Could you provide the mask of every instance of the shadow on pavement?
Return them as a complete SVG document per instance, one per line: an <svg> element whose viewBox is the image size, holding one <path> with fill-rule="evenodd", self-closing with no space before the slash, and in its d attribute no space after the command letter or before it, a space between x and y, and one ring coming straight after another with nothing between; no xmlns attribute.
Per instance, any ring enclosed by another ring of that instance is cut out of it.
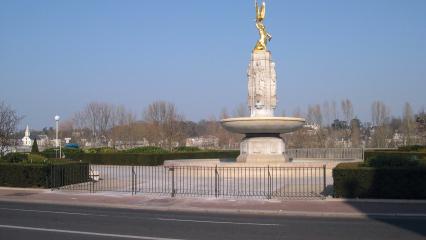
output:
<svg viewBox="0 0 426 240"><path fill-rule="evenodd" d="M426 217L424 216L426 213L426 203L405 202L378 202L358 201L354 199L345 201L345 203L356 209L360 212L367 214L369 218L373 220L378 221L403 229L413 232L426 237ZM420 215L418 216L412 216L414 215Z"/></svg>

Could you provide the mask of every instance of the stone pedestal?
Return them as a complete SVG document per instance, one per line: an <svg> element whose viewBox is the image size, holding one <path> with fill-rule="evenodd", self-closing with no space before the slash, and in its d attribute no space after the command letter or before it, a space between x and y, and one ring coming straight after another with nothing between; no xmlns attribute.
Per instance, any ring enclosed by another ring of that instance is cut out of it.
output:
<svg viewBox="0 0 426 240"><path fill-rule="evenodd" d="M285 154L285 144L283 140L279 134L247 134L243 140L240 145L240 154L237 159L237 162L252 163L270 163L279 162L283 163L287 161Z"/></svg>

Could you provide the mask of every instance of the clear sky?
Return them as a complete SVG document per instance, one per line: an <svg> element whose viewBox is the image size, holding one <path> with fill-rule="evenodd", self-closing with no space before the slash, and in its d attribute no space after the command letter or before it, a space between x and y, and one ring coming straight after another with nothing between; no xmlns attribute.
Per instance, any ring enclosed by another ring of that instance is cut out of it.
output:
<svg viewBox="0 0 426 240"><path fill-rule="evenodd" d="M108 0L90 1L0 0L0 97L25 117L22 124L30 124L34 129L54 125L53 117L56 113L67 119L91 101L103 101L127 106L140 116L142 111L150 102L160 99L174 102L187 118L196 121L219 113L224 106L231 110L239 104L246 102L247 90L246 70L251 51L258 37L254 22L254 0L189 0L185 1L167 0L146 1ZM391 107L392 115L400 115L405 101L411 102L415 111L426 105L426 0L268 0L266 25L273 38L269 46L277 66L279 107L290 115L295 108L332 100L351 99L357 114L364 122L370 120L370 107L373 100L381 100Z"/></svg>

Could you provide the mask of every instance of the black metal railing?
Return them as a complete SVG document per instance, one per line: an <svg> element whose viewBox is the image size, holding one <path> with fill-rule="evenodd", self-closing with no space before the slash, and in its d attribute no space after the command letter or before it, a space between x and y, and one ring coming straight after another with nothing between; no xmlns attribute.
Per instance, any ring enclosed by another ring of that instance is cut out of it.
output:
<svg viewBox="0 0 426 240"><path fill-rule="evenodd" d="M126 166L104 165L90 165L89 168L83 169L79 172L75 171L70 175L64 176L64 169L52 169L54 179L61 179L60 184L53 184L52 189L70 190L94 192L125 192L135 194L164 194L172 197L179 196L235 197L289 198L311 198L323 197L323 193L326 188L326 167L231 167L173 166L169 167L161 166Z"/></svg>

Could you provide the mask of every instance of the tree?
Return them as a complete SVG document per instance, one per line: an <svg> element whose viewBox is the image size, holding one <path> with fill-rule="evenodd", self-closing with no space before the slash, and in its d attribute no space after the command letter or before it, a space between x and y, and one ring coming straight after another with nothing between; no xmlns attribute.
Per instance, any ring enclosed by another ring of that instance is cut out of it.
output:
<svg viewBox="0 0 426 240"><path fill-rule="evenodd" d="M171 150L183 137L183 132L181 127L184 119L183 115L178 113L176 108L174 104L169 102L161 101L157 101L152 103L148 106L144 112L144 118L146 122L150 125L150 136L151 140L158 144Z"/></svg>
<svg viewBox="0 0 426 240"><path fill-rule="evenodd" d="M325 126L328 127L331 125L332 120L335 120L330 118L332 118L332 115L330 105L328 101L325 101L323 104L323 113L325 122Z"/></svg>
<svg viewBox="0 0 426 240"><path fill-rule="evenodd" d="M380 101L376 101L374 102L373 102L371 110L372 110L372 120L374 132L372 136L371 146L374 147L381 148L388 147L389 144L387 140L391 137L392 133L390 130L389 123L388 125L390 118L390 112L389 108L382 102Z"/></svg>
<svg viewBox="0 0 426 240"><path fill-rule="evenodd" d="M0 102L0 157L4 155L11 143L12 138L16 130L16 128L18 124L22 118L17 114L15 110L12 109L7 105L3 102Z"/></svg>
<svg viewBox="0 0 426 240"><path fill-rule="evenodd" d="M421 144L426 145L426 114L424 108L423 109L423 110L419 112L416 116L416 119L417 131L420 136L422 140L421 139Z"/></svg>
<svg viewBox="0 0 426 240"><path fill-rule="evenodd" d="M330 115L333 116L334 120L337 119L339 119L339 114L338 110L336 106L336 102L333 100L330 107Z"/></svg>
<svg viewBox="0 0 426 240"><path fill-rule="evenodd" d="M350 123L351 135L351 139L352 147L360 147L361 143L361 135L360 126L361 128L360 120L356 118L353 118Z"/></svg>
<svg viewBox="0 0 426 240"><path fill-rule="evenodd" d="M411 145L415 143L414 138L416 130L416 124L414 114L411 106L407 101L404 106L402 122L402 132L404 136L404 144L407 145Z"/></svg>
<svg viewBox="0 0 426 240"><path fill-rule="evenodd" d="M322 126L323 118L320 105L316 104L318 105L312 105L314 106L309 105L308 108L307 120L309 124L313 124L315 125Z"/></svg>
<svg viewBox="0 0 426 240"><path fill-rule="evenodd" d="M108 131L111 127L111 118L113 109L113 105L106 103L96 102L92 102L87 105L83 111L76 114L73 119L73 124L78 127L80 130L88 128L91 132L91 140L93 144L98 145L101 141L101 139L106 139L108 136Z"/></svg>
<svg viewBox="0 0 426 240"><path fill-rule="evenodd" d="M344 119L348 125L353 118L354 113L353 112L353 107L352 102L348 99L344 99L346 100L342 100L341 104L342 112L344 116Z"/></svg>
<svg viewBox="0 0 426 240"><path fill-rule="evenodd" d="M31 153L39 153L39 151L37 141L38 140L34 139L33 144L31 149Z"/></svg>
<svg viewBox="0 0 426 240"><path fill-rule="evenodd" d="M372 122L374 126L382 126L389 121L390 112L389 108L382 102L380 101L376 101L372 103Z"/></svg>
<svg viewBox="0 0 426 240"><path fill-rule="evenodd" d="M233 116L236 117L245 117L249 116L248 109L248 107L244 104L242 103L240 104L235 108Z"/></svg>

